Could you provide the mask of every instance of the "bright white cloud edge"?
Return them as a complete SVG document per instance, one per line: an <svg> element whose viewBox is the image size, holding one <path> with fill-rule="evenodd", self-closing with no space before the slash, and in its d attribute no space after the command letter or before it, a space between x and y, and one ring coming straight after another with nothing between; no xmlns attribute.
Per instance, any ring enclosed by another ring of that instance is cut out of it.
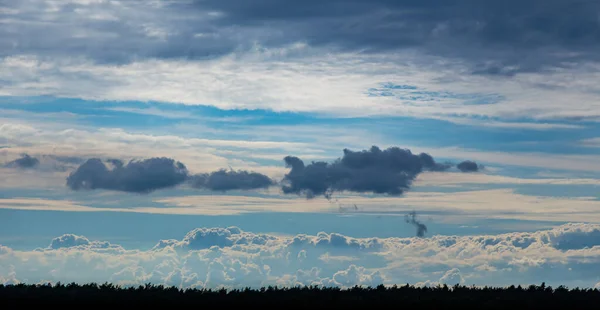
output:
<svg viewBox="0 0 600 310"><path fill-rule="evenodd" d="M110 282L121 285L142 285L149 282L184 288L193 287L199 288L315 285L347 287L358 285L374 286L382 283L388 285L410 283L420 285L445 284L513 285L545 282L556 285L594 286L598 280L590 271L600 267L600 226L588 224L567 224L552 229L527 233L516 232L498 235L464 236L436 236L429 238L354 238L334 233L320 233L315 236L304 235L284 236L246 232L236 227L222 228L201 228L191 231L180 240L162 240L149 250L128 249L100 240L90 240L84 236L64 235L53 239L47 248L32 250L15 250L0 245L0 283L95 282Z"/></svg>

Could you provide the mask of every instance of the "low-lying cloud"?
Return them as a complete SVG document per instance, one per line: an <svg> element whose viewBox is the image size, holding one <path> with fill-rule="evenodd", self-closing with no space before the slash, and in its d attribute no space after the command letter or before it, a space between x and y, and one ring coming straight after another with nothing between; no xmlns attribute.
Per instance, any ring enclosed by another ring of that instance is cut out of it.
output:
<svg viewBox="0 0 600 310"><path fill-rule="evenodd" d="M159 240L152 250L128 249L110 242L69 234L55 238L45 247L32 250L19 250L0 245L0 284L8 283L105 282L128 286L148 283L188 288L240 288L244 287L314 285L340 287L404 284L435 285L439 283L473 285L498 285L539 284L593 287L598 281L595 271L600 267L600 226L589 224L566 224L552 229L530 232L518 232L495 235L451 236L436 235L429 238L355 238L335 233L302 234L291 236L248 232L236 227L205 227L192 230L180 239Z"/></svg>

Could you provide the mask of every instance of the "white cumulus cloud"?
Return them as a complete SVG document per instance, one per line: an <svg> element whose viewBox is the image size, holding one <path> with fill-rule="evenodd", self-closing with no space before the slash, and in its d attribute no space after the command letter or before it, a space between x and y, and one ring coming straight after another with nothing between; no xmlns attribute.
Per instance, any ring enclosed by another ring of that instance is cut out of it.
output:
<svg viewBox="0 0 600 310"><path fill-rule="evenodd" d="M247 232L236 227L195 229L179 240L160 240L154 248L148 250L128 249L100 240L90 240L83 236L65 235L52 239L48 247L31 250L17 250L4 246L0 247L0 278L3 283L78 282L111 282L122 285L140 285L148 282L182 287L239 287L314 285L348 287L356 285L376 286L408 283L423 285L449 284L502 285L537 283L544 282L555 285L584 282L593 287L598 281L593 271L600 267L600 225L584 224L569 224L542 231L473 236L434 236L430 238L355 238L334 233L321 233L313 235L280 236ZM323 257L344 257L353 259L323 259Z"/></svg>

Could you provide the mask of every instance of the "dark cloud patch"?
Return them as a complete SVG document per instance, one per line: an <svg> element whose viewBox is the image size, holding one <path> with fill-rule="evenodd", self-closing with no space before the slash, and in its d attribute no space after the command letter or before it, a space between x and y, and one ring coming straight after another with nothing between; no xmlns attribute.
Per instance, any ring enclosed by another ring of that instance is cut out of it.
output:
<svg viewBox="0 0 600 310"><path fill-rule="evenodd" d="M465 172L477 172L480 168L478 164L472 161L468 160L467 160L460 163L456 166L460 171Z"/></svg>
<svg viewBox="0 0 600 310"><path fill-rule="evenodd" d="M185 182L193 188L224 192L232 190L250 190L263 189L280 184L284 194L295 194L313 198L317 196L323 196L330 200L334 192L372 193L377 194L400 195L410 188L417 175L425 171L447 171L455 165L448 163L439 163L430 155L426 153L413 154L409 149L393 147L383 150L373 145L369 150L355 151L344 149L343 156L330 163L324 162L312 162L307 165L299 158L294 156L285 156L285 166L291 169L280 182L258 172L244 170L222 169L208 173L190 174L183 163L165 157L131 161L126 163L118 159L108 159L104 161L97 158L88 159L67 177L66 185L73 190L85 190L102 189L141 193L147 193L155 190L177 186ZM456 166L461 170L470 169L467 161Z"/></svg>
<svg viewBox="0 0 600 310"><path fill-rule="evenodd" d="M185 181L188 176L187 168L182 163L169 158L152 158L139 161L131 161L125 165L115 165L114 169L109 169L106 164L97 158L89 159L68 176L66 184L73 190L98 189L114 190L127 192L146 193L156 190L175 186Z"/></svg>
<svg viewBox="0 0 600 310"><path fill-rule="evenodd" d="M266 188L276 183L267 176L260 173L241 170L238 171L221 169L217 171L209 173L199 174L190 177L191 185L196 188L213 190L214 191L243 190L248 190Z"/></svg>
<svg viewBox="0 0 600 310"><path fill-rule="evenodd" d="M250 2L239 0L197 0L194 5L201 10L209 9L224 13L214 22L224 27L239 26L256 27L260 25L276 29L281 35L280 40L307 42L311 44L369 52L383 52L404 48L419 48L433 55L459 58L475 64L473 71L481 74L510 75L516 72L539 70L547 66L562 66L564 62L586 59L598 60L597 52L600 46L600 28L598 20L600 2L584 0L567 1L561 0L522 0L492 1L470 0L336 0L324 2L315 0L303 1L258 0Z"/></svg>
<svg viewBox="0 0 600 310"><path fill-rule="evenodd" d="M52 172L56 171L63 172L76 168L78 164L81 164L85 160L79 157L48 154L37 154L34 156L27 154L22 154L21 157L15 160L5 163L3 167L29 169L34 169L43 172Z"/></svg>
<svg viewBox="0 0 600 310"><path fill-rule="evenodd" d="M25 169L29 168L33 168L39 165L40 161L38 159L27 154L22 154L20 158L16 159L5 164L5 167L12 168L21 168Z"/></svg>
<svg viewBox="0 0 600 310"><path fill-rule="evenodd" d="M497 1L475 0L333 0L325 2L314 0L301 1L283 0L212 0L148 2L135 0L88 3L22 0L3 3L0 15L4 21L0 30L0 56L24 55L69 56L86 56L100 63L123 63L146 58L173 58L204 59L251 47L255 42L266 47L278 47L297 42L339 50L372 53L390 52L405 48L416 48L433 55L461 59L473 65L472 73L509 76L519 72L540 70L586 60L599 60L600 32L598 17L600 2L585 0L513 0Z"/></svg>
<svg viewBox="0 0 600 310"><path fill-rule="evenodd" d="M146 193L161 189L173 187L188 182L194 188L216 191L241 190L250 190L266 188L277 183L265 175L256 172L241 170L237 171L221 169L213 172L191 175L184 164L169 158L162 157L147 159L125 163L119 159L108 159L104 161L97 158L89 159L67 177L67 186L74 190L86 190L101 189L140 193Z"/></svg>
<svg viewBox="0 0 600 310"><path fill-rule="evenodd" d="M309 198L322 195L329 199L334 191L348 191L362 193L369 192L379 194L399 195L410 188L412 182L417 175L424 171L443 171L449 169L451 165L437 163L431 155L425 153L413 154L410 150L393 147L383 150L373 145L370 150L354 151L343 149L344 156L331 163L323 162L313 162L307 165L298 157L288 156L284 158L285 163L291 170L284 176L282 189L285 194L294 194L305 195Z"/></svg>
<svg viewBox="0 0 600 310"><path fill-rule="evenodd" d="M417 219L417 215L415 211L412 211L412 212L405 216L405 221L410 224L416 227L416 235L419 237L423 237L427 231L427 226L418 220Z"/></svg>

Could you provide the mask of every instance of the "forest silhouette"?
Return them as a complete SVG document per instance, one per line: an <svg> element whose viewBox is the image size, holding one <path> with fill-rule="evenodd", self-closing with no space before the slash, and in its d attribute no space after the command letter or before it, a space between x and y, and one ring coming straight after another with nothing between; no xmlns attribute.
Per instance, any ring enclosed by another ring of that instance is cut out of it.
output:
<svg viewBox="0 0 600 310"><path fill-rule="evenodd" d="M65 284L58 283L30 285L24 284L0 285L0 300L4 306L50 305L87 307L106 306L166 306L171 307L185 305L195 306L199 308L238 306L250 307L257 306L290 307L359 307L390 306L397 308L425 307L429 309L448 309L454 307L476 307L480 309L508 309L512 308L543 309L570 308L581 309L600 304L600 291L595 288L569 288L562 286L553 288L542 283L541 285L498 287L453 286L441 285L431 287L420 287L408 285L388 287L382 285L375 287L355 287L344 289L333 287L300 286L296 287L265 287L258 289L181 289L174 287L147 284L142 286L121 287L110 283L99 284L93 283L80 285L75 283Z"/></svg>

